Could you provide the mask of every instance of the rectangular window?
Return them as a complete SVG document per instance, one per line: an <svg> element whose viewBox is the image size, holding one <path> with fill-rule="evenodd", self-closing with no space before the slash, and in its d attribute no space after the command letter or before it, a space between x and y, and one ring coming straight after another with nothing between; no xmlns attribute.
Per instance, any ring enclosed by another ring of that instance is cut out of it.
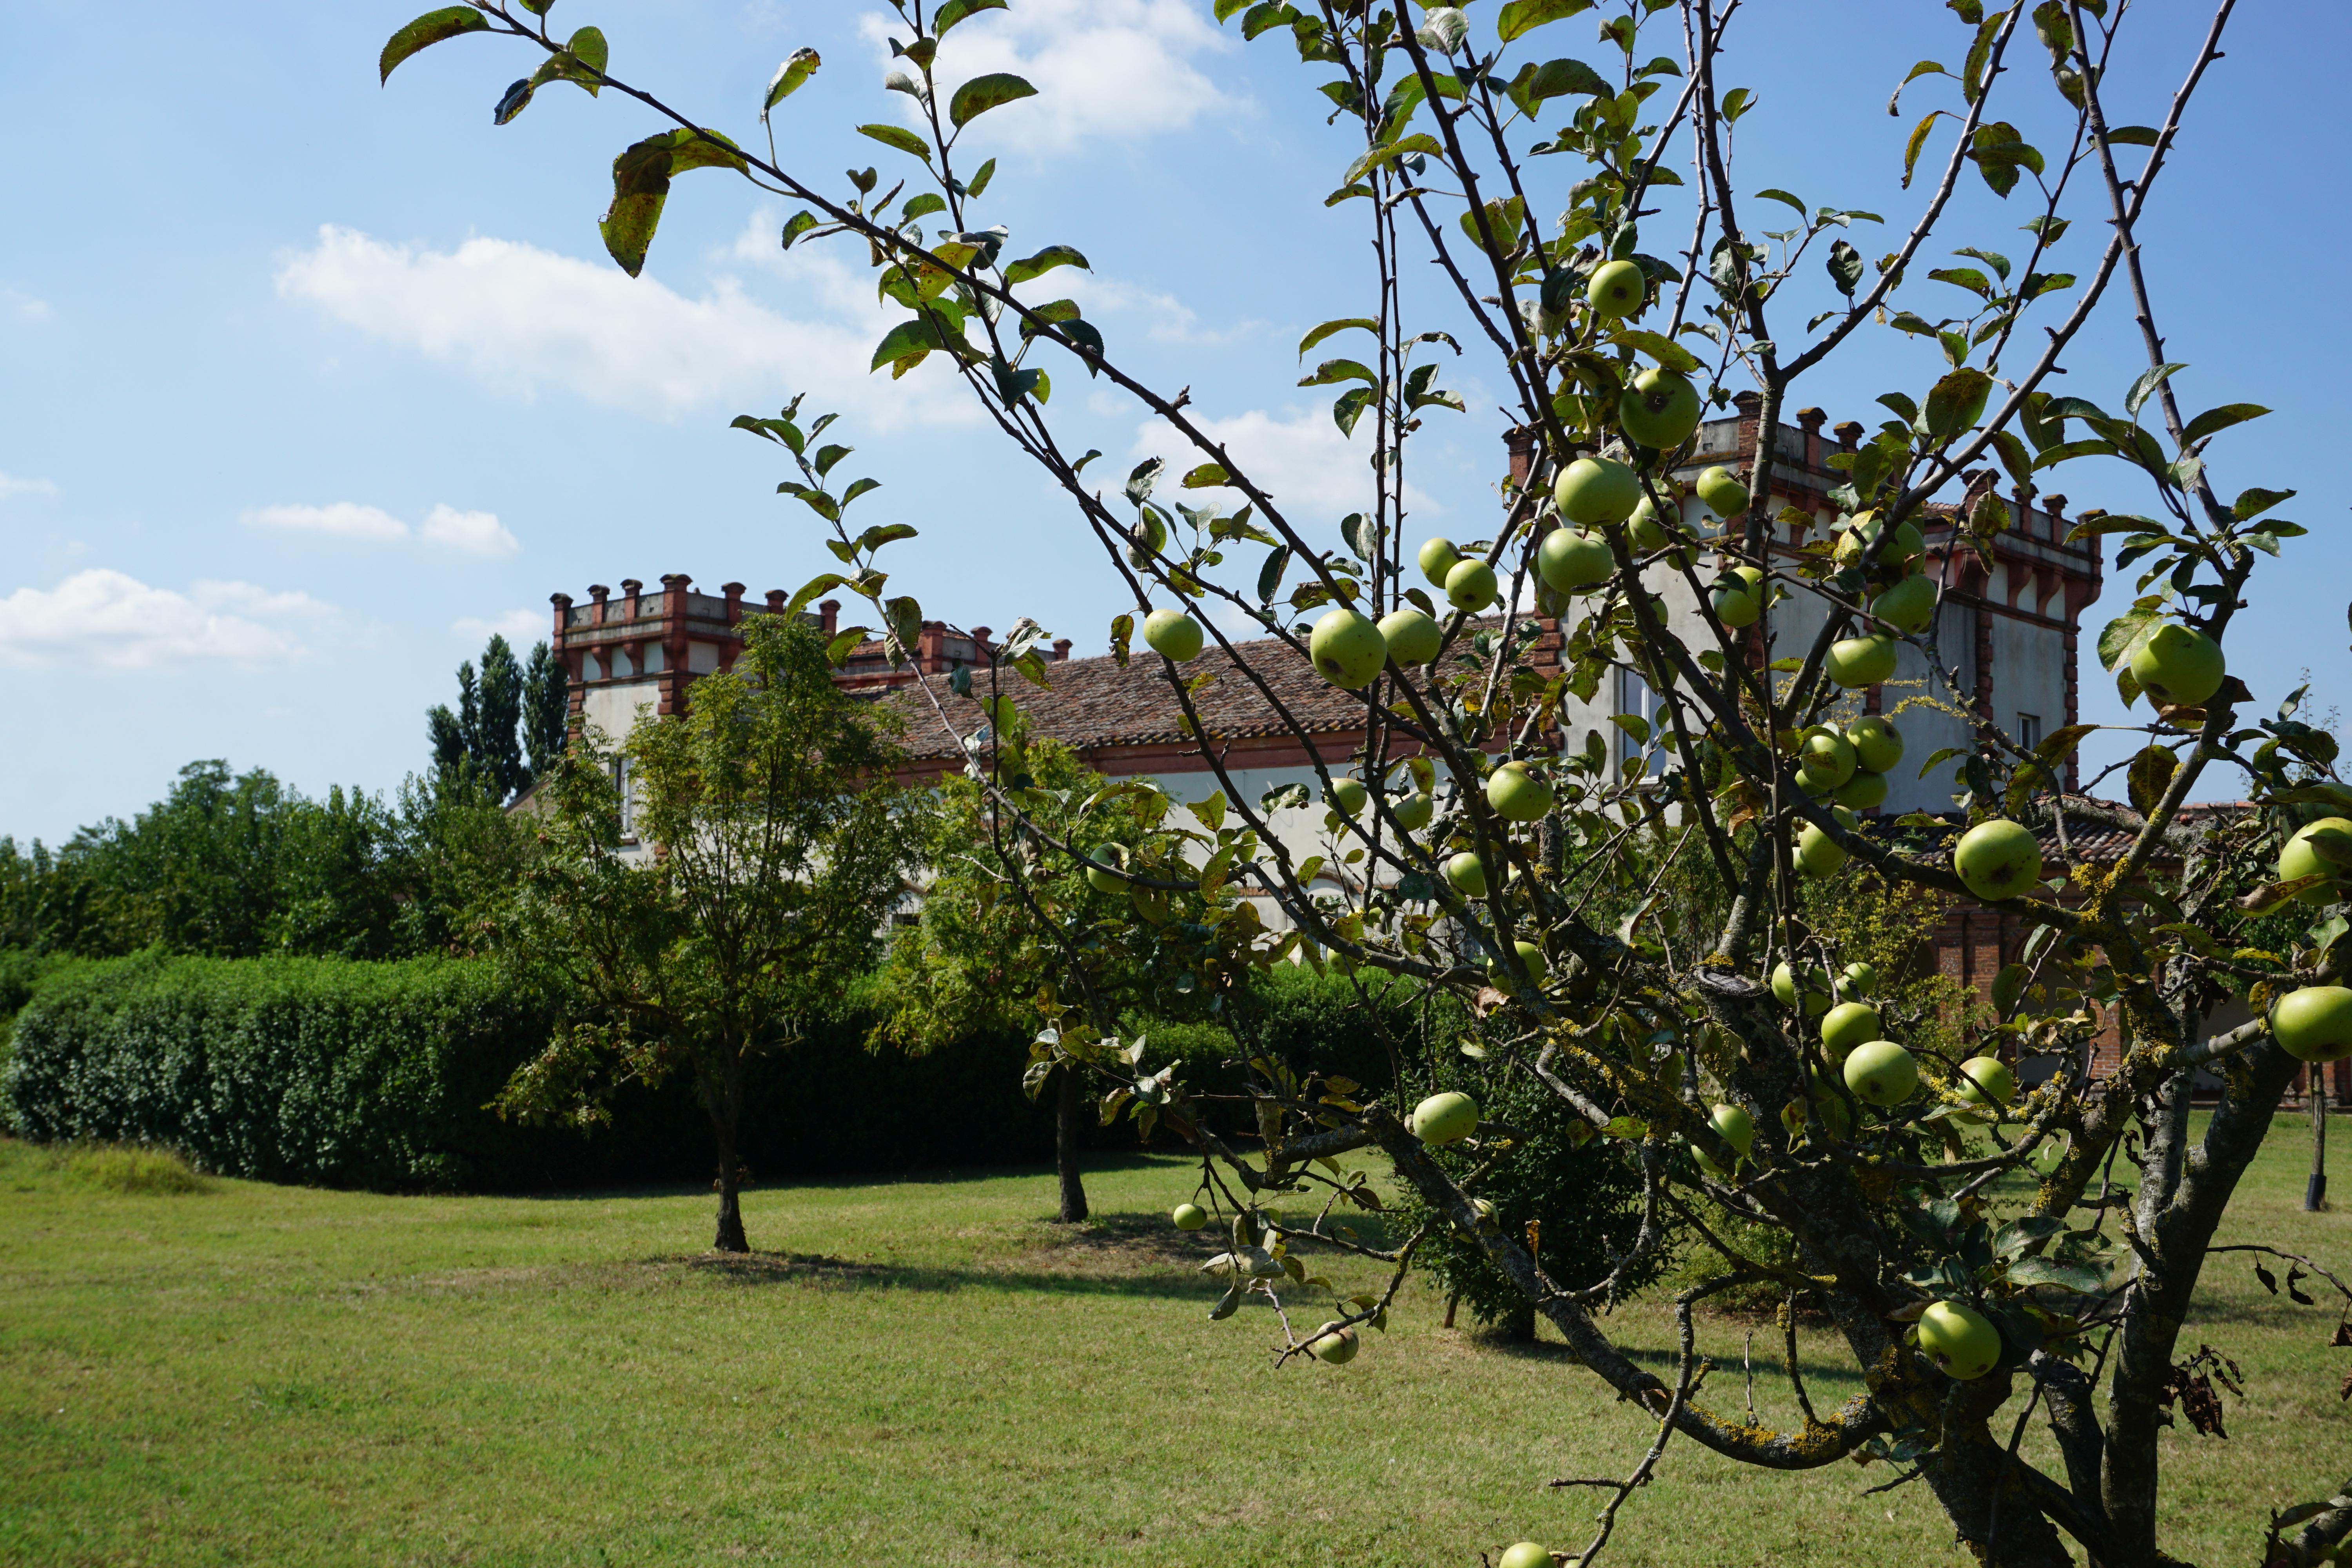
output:
<svg viewBox="0 0 2352 1568"><path fill-rule="evenodd" d="M612 777L617 798L620 833L624 842L635 842L636 838L636 826L635 818L634 781L629 761L626 757L614 758L611 765Z"/></svg>
<svg viewBox="0 0 2352 1568"><path fill-rule="evenodd" d="M2021 747L2030 751L2038 746L2042 739L2042 721L2040 716L2021 712L2017 716L2016 740Z"/></svg>
<svg viewBox="0 0 2352 1568"><path fill-rule="evenodd" d="M1616 713L1640 718L1648 728L1649 755L1646 771L1654 775L1665 773L1670 756L1663 742L1663 732L1667 724L1658 698L1637 671L1621 668L1616 677ZM1620 766L1642 755L1645 747L1632 733L1619 726L1618 754Z"/></svg>

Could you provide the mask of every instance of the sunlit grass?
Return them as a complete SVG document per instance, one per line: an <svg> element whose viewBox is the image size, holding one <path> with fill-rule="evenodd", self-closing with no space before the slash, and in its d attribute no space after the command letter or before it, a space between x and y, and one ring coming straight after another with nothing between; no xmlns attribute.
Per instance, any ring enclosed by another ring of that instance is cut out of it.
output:
<svg viewBox="0 0 2352 1568"><path fill-rule="evenodd" d="M1621 1473L1637 1458L1648 1427L1553 1346L1513 1351L1438 1327L1443 1302L1418 1288L1351 1365L1270 1367L1274 1326L1262 1310L1209 1324L1213 1289L1192 1267L1213 1244L1168 1227L1163 1214L1192 1184L1178 1161L1129 1159L1089 1173L1098 1222L1073 1232L1053 1225L1051 1173L991 1172L761 1189L746 1200L752 1258L706 1256L710 1197L679 1191L538 1199L374 1196L198 1178L200 1192L89 1175L110 1153L0 1147L0 1560L14 1563L600 1563L761 1560L793 1563L1465 1564L1523 1535L1572 1550L1587 1535L1594 1495L1546 1488L1552 1478ZM2227 1351L2249 1378L2225 1441L2168 1434L2168 1549L2211 1563L2255 1558L2265 1509L2332 1492L2352 1467L2352 1415L2335 1397L2352 1354L2325 1346L2335 1315L2268 1296L2239 1258L2217 1264L2190 1337ZM1759 1476L1678 1444L1624 1517L1616 1561L1683 1565L1963 1561L1919 1487L1863 1498L1891 1473L1843 1462L1802 1477ZM2298 1212L2307 1132L2285 1120L2232 1219L2235 1233L2352 1263L2352 1223ZM1716 1318L1704 1326L1717 1406L1739 1406L1745 1321ZM1836 1344L1809 1332L1802 1358L1818 1405L1853 1390ZM1613 1327L1664 1371L1667 1320L1647 1305L1620 1311ZM1770 1329L1757 1335L1759 1415L1792 1417L1787 1386L1766 1370ZM1371 1280L1368 1268L1339 1263L1343 1289Z"/></svg>

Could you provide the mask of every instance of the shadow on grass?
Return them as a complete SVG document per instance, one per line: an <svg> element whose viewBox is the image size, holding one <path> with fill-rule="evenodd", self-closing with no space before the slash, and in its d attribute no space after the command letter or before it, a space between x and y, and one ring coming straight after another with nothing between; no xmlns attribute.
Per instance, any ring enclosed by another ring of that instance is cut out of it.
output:
<svg viewBox="0 0 2352 1568"><path fill-rule="evenodd" d="M950 1185L989 1181L1054 1178L1056 1171L1048 1163L805 1174L786 1172L754 1180L744 1188L747 1194L782 1190L838 1191L911 1185ZM678 1182L488 1193L479 1194L524 1201L557 1203L702 1195L711 1191L709 1182L688 1180ZM1191 1157L1171 1152L1134 1152L1089 1153L1084 1163L1084 1173L1088 1177L1165 1167L1171 1163L1189 1163Z"/></svg>
<svg viewBox="0 0 2352 1568"><path fill-rule="evenodd" d="M979 1290L1003 1294L1042 1294L1212 1300L1218 1289L1208 1282L1164 1273L1113 1273L1012 1267L1003 1268L886 1264L823 1255L757 1252L747 1254L705 1254L648 1258L639 1261L644 1268L682 1268L693 1275L739 1288L793 1286L823 1289L892 1289L935 1293Z"/></svg>

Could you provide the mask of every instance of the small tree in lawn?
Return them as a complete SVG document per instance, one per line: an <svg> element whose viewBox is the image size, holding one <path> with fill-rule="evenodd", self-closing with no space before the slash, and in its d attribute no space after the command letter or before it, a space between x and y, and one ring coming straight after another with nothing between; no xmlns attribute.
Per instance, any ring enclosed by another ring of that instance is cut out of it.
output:
<svg viewBox="0 0 2352 1568"><path fill-rule="evenodd" d="M1224 1143L1192 1089L1060 1026L1052 1049L1101 1079L1105 1103L1195 1140L1210 1205L1231 1216L1220 1320L1249 1295L1280 1303L1278 1358L1344 1362L1384 1313L1433 1226L1467 1237L1600 1380L1657 1423L1576 1552L1588 1568L1675 1438L1766 1471L1878 1459L1924 1486L1979 1562L2155 1568L2165 1424L2219 1429L2207 1352L2182 1340L2223 1214L2299 1065L2352 1054L2352 801L2333 743L2224 655L2259 568L2305 531L2277 513L2293 491L2221 486L2228 430L2267 411L2249 402L2193 408L2142 255L2193 100L2221 60L2233 0L2198 29L2162 33L2168 12L2103 0L1884 8L1941 43L1895 87L1909 134L1840 151L1839 184L1900 171L1908 226L1847 205L1811 205L1734 145L1739 119L1849 88L1835 60L1780 99L1733 80L1743 28L1816 26L1813 9L1714 0L1523 0L1470 7L1378 0L1213 0L1216 17L1304 65L1298 87L1336 126L1331 193L1299 216L1357 231L1297 275L1334 422L1366 456L1360 510L1328 519L1225 446L1181 374L1154 386L1056 285L1086 255L1064 235L1011 236L982 117L1038 89L985 64L991 0L896 0L890 88L911 108L856 126L893 159L838 184L799 137L729 137L613 73L601 31L548 32L541 5L485 0L419 17L389 41L381 69L467 31L506 35L536 63L498 102L503 121L551 82L615 88L670 123L616 158L604 244L635 275L678 175L721 168L799 204L782 244L842 234L899 313L872 357L896 375L942 364L1064 497L1131 605L1108 628L1116 650L1138 631L1161 658L1171 710L1223 790L1180 875L1136 881L1240 965L1313 949L1449 994L1479 1020L1459 1063L1423 1063L1377 1100L1252 1058L1262 1151ZM2092 726L2014 737L1975 706L1937 613L1969 552L1989 575L2011 506L2069 462L2145 490L2148 514L2087 513L2063 545L2116 533L2138 597L2095 644L2139 720L2119 804L2062 793L2065 764ZM1847 932L1808 910L1808 884L1866 870L1887 884L1993 904L2033 933L1962 1038L1854 994ZM1204 638L1314 754L1285 686L1313 675L1359 698L1366 736L1343 832L1352 891L1333 900L1275 827L1289 791L1247 796L1192 701ZM1482 1172L1553 1183L1509 1123L1480 1114L1505 1089L1547 1096L1612 1148L1641 1193L1637 1236L1554 1266L1480 1206ZM1762 1284L1811 1294L1858 1375L1849 1399L1817 1410L1790 1341L1783 1427L1717 1408L1692 1314L1705 1299ZM1475 541L1414 541L1405 475L1424 428L1466 400L1444 384L1457 355L1507 408L1530 459ZM1864 828L1902 743L1854 700L1891 678L1907 647L1964 730L1949 821L1919 813ZM1869 346L1885 370L1878 426L1829 458L1828 520L1776 507L1785 413L1809 376ZM1608 1312L1702 1201L1773 1234L1770 1248L1706 1233L1713 1269L1676 1296L1679 1348L1662 1378L1618 1344ZM1177 451L1106 486L1054 393L1083 372L1140 401ZM817 455L787 439L844 567L803 589L864 597L905 645L922 617L876 562L909 527L846 531ZM1379 1148L1427 1215L1388 1247L1329 1221L1362 1191L1323 1160ZM1321 1286L1286 1248L1298 1236L1384 1264L1390 1283L1300 1321ZM1564 715L1634 676L1658 706L1625 720L1633 755L1556 740ZM2352 1509L2329 1500L2273 1516L2273 1560L2308 1568L2352 1538ZM2130 323L2146 366L2104 389L2063 363L2103 306ZM1703 855L1717 915L1685 925L1652 897L1682 845ZM1757 395L1743 480L1697 447L1703 409ZM819 67L809 48L787 58L760 100L764 121ZM1955 191L1978 181L2024 220L1980 232ZM1557 676L1536 664L1530 600L1565 644ZM1279 907L1292 930L1248 931L1235 888ZM2120 832L2120 859L2084 859L2070 823ZM2244 810L2184 816L2198 791L2242 795ZM1622 919L1596 920L1591 889L1633 892ZM2200 1072L2221 1080L2202 1131L2189 1119ZM1248 243L1245 227L1212 211L1203 243ZM1170 504L1162 475L1229 505ZM2169 76L2154 92L2129 77L2161 54ZM2151 125L2117 122L2124 100L2151 102ZM2290 910L2283 941L2249 923ZM1507 1568L1553 1560L1522 1542ZM2110 1026L2123 1059L2095 1070ZM2210 1027L2232 1000L2253 1020Z"/></svg>
<svg viewBox="0 0 2352 1568"><path fill-rule="evenodd" d="M878 931L901 893L919 830L889 773L897 756L870 709L844 695L832 680L822 639L800 622L760 615L745 622L743 647L733 669L698 680L685 718L639 723L616 752L627 760L629 832L654 851L648 863L627 858L613 749L594 732L562 754L539 857L513 904L508 953L566 1010L565 1026L539 1058L518 1071L498 1101L503 1113L591 1125L609 1118L612 1090L627 1082L656 1084L678 1070L688 1072L716 1142L717 1249L749 1250L740 1209L741 1126L748 1068L756 1057L790 1047L802 1017L829 1004L878 953Z"/></svg>
<svg viewBox="0 0 2352 1568"><path fill-rule="evenodd" d="M1019 712L1004 702L1011 731L997 730L971 763L973 775L944 779L925 860L931 870L919 922L897 933L877 996L886 1012L874 1037L908 1050L927 1050L981 1031L1034 1031L1041 1005L1075 1009L1097 1037L1116 1039L1121 1017L1139 1010L1175 1017L1205 1003L1180 934L1137 914L1124 873L1175 858L1160 821L1168 798L1154 789L1112 785L1081 763L1066 746L1043 740L1023 743ZM1040 1047L1027 1085L1034 1097L1050 1080L1055 1092L1059 1220L1075 1224L1089 1214L1078 1160L1095 1101L1081 1069ZM1010 814L988 781L1018 796L1026 816Z"/></svg>

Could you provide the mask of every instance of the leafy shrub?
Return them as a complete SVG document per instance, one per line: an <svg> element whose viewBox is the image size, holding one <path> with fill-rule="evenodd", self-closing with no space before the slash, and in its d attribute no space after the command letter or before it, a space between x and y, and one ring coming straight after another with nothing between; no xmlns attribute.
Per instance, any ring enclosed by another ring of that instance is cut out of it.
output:
<svg viewBox="0 0 2352 1568"><path fill-rule="evenodd" d="M35 1141L118 1141L174 1147L208 1170L260 1179L398 1187L454 1187L470 1183L499 1162L500 1129L479 1109L544 1029L535 1008L502 985L488 967L434 959L376 964L308 959L236 961L144 955L62 973L39 990L18 1019L5 1088L16 1130Z"/></svg>

